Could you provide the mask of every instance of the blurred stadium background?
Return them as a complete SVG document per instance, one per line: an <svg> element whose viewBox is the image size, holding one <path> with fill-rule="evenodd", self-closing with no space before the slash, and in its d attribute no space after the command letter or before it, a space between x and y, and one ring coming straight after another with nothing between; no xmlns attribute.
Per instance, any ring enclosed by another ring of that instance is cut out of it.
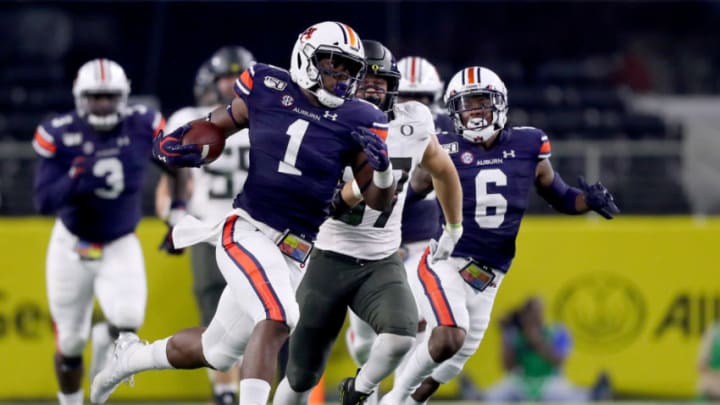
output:
<svg viewBox="0 0 720 405"><path fill-rule="evenodd" d="M571 381L588 386L600 370L609 370L619 398L689 400L695 396L697 346L703 329L720 315L720 276L718 272L720 227L720 2L714 1L552 1L478 1L474 2L386 1L111 2L107 1L60 2L4 1L0 5L0 250L3 258L0 274L0 350L5 364L0 373L0 400L51 399L55 393L51 356L53 345L44 286L44 255L52 219L35 217L31 203L34 156L30 143L36 125L47 115L74 109L70 88L77 68L88 59L106 56L122 64L132 82L133 99L157 105L166 116L193 102L192 83L197 68L215 49L228 44L244 45L261 61L285 67L297 34L315 21L338 20L352 25L363 38L382 40L398 57L420 54L436 64L445 80L462 67L477 64L493 68L509 86L510 124L544 128L553 142L553 164L569 183L581 173L591 180L601 179L615 195L623 215L610 223L596 218L559 218L538 198L532 199L531 215L520 233L518 258L493 311L497 319L532 293L545 297L550 318L568 324L576 343L566 370ZM145 248L150 292L143 337L154 340L198 321L191 293L187 257L171 258L156 252L164 225L149 216L137 230ZM116 397L123 400L201 400L210 393L204 371L149 373L138 378L136 388L121 388ZM479 390L501 378L499 338L495 322L480 350L465 369L466 378ZM327 377L327 396L332 399L336 382L355 371L341 341L337 344ZM444 399L461 399L464 390L456 381L439 392ZM149 179L145 202L146 215L152 216L154 179Z"/></svg>

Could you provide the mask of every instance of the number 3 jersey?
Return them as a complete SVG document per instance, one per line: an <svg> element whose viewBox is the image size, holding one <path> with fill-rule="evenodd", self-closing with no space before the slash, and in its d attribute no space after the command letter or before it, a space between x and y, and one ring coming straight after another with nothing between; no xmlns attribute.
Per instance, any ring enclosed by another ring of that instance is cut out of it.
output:
<svg viewBox="0 0 720 405"><path fill-rule="evenodd" d="M355 99L345 101L340 107L332 109L326 107L313 105L299 86L292 81L290 75L286 70L258 63L241 74L235 85L236 94L245 101L248 108L250 148L248 175L243 190L235 199L234 206L247 212L253 219L262 222L279 231L289 230L307 239L314 240L319 227L328 214L332 196L345 167L351 164L362 149L349 133L359 126L366 127L384 139L387 135L387 119L384 113L369 103Z"/></svg>
<svg viewBox="0 0 720 405"><path fill-rule="evenodd" d="M463 191L463 234L456 246L452 256L461 257L470 257L506 272L509 268L515 253L515 242L522 218L528 206L530 190L534 188L536 168L540 160L548 158L551 153L550 141L543 131L530 127L515 127L502 130L495 144L488 150L477 144L465 140L462 136L445 132L438 135L439 142L449 154L458 171Z"/></svg>
<svg viewBox="0 0 720 405"><path fill-rule="evenodd" d="M153 138L165 125L165 120L157 110L140 105L135 105L128 108L124 119L110 132L97 132L74 112L46 120L37 128L33 142L34 149L41 158L39 162L35 180L35 206L43 214L57 214L67 228L74 234L84 240L101 243L108 242L134 231L141 217L141 194L148 165L150 161ZM87 195L74 192L75 182L68 174L74 159L81 156L91 162L86 173L79 175L102 177L104 181Z"/></svg>
<svg viewBox="0 0 720 405"><path fill-rule="evenodd" d="M348 213L337 219L329 219L321 226L316 245L319 249L328 250L358 258L369 260L381 259L389 256L399 248L401 241L401 218L411 171L420 164L426 148L435 132L432 114L426 106L414 101L396 104L393 111L395 118L390 122L387 141L388 152L393 168L393 173L397 181L396 196L392 206L384 212L374 210L361 202ZM345 180L352 180L350 176Z"/></svg>
<svg viewBox="0 0 720 405"><path fill-rule="evenodd" d="M190 214L208 223L216 223L225 216L232 207L234 197L241 191L246 178L249 164L249 137L247 128L230 135L226 140L223 152L215 161L201 167L191 169L192 179L192 194L188 203L188 210ZM187 107L177 111L168 119L167 131L171 131L190 121L203 118L217 107Z"/></svg>

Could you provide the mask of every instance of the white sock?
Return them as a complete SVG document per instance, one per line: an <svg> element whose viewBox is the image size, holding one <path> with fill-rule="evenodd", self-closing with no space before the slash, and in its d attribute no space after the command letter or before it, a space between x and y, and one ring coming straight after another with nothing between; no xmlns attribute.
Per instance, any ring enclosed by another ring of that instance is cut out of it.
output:
<svg viewBox="0 0 720 405"><path fill-rule="evenodd" d="M367 361L362 367L355 379L355 390L359 392L368 393L375 391L382 380L393 372L402 359L405 354L411 348L414 341L414 337L385 333L381 333L375 340L373 344Z"/></svg>
<svg viewBox="0 0 720 405"><path fill-rule="evenodd" d="M59 391L57 395L58 399L60 405L83 405L83 392L82 387L80 390L74 393L66 394Z"/></svg>
<svg viewBox="0 0 720 405"><path fill-rule="evenodd" d="M306 403L310 393L310 391L302 392L297 392L292 389L289 384L287 378L283 378L276 390L273 399L272 405L301 405Z"/></svg>
<svg viewBox="0 0 720 405"><path fill-rule="evenodd" d="M396 367L394 372L396 376L400 375L408 361L414 354L415 349L420 345L425 344L426 333L424 331L416 333L416 337L412 347L404 356L400 362Z"/></svg>
<svg viewBox="0 0 720 405"><path fill-rule="evenodd" d="M174 369L167 357L167 343L170 337L164 339L158 340L146 345L139 346L133 352L129 354L128 364L134 373L147 370L156 369Z"/></svg>
<svg viewBox="0 0 720 405"><path fill-rule="evenodd" d="M415 390L432 372L439 364L434 361L429 352L427 342L416 347L414 351L414 355L410 357L400 375L397 375L392 389L382 400L381 404L399 404L406 400Z"/></svg>
<svg viewBox="0 0 720 405"><path fill-rule="evenodd" d="M270 384L266 380L251 378L247 378L240 381L240 388L239 405L266 405L268 401L271 388Z"/></svg>

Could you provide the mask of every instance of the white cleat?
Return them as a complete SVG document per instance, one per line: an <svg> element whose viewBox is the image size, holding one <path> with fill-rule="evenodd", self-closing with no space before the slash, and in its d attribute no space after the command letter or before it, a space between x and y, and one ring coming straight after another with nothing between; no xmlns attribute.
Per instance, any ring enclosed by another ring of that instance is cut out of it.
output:
<svg viewBox="0 0 720 405"><path fill-rule="evenodd" d="M90 399L93 404L101 404L105 402L111 394L123 381L127 381L130 386L134 385L133 373L128 366L128 359L131 354L144 344L135 333L125 332L120 334L115 343L115 349L113 355L108 360L107 364L95 377L92 382L90 393Z"/></svg>
<svg viewBox="0 0 720 405"><path fill-rule="evenodd" d="M93 326L91 336L91 349L92 355L89 376L91 382L95 377L105 366L112 355L114 346L108 329L109 325L104 321Z"/></svg>

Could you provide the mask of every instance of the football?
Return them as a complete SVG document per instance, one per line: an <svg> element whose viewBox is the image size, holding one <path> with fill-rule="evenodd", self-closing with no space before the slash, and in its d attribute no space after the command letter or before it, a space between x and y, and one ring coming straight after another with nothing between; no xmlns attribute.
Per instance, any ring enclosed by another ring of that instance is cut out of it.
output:
<svg viewBox="0 0 720 405"><path fill-rule="evenodd" d="M224 131L216 125L207 121L196 121L191 123L191 127L182 137L182 145L193 144L201 145L202 149L201 153L205 164L209 163L215 160L222 154L225 144L225 139Z"/></svg>

